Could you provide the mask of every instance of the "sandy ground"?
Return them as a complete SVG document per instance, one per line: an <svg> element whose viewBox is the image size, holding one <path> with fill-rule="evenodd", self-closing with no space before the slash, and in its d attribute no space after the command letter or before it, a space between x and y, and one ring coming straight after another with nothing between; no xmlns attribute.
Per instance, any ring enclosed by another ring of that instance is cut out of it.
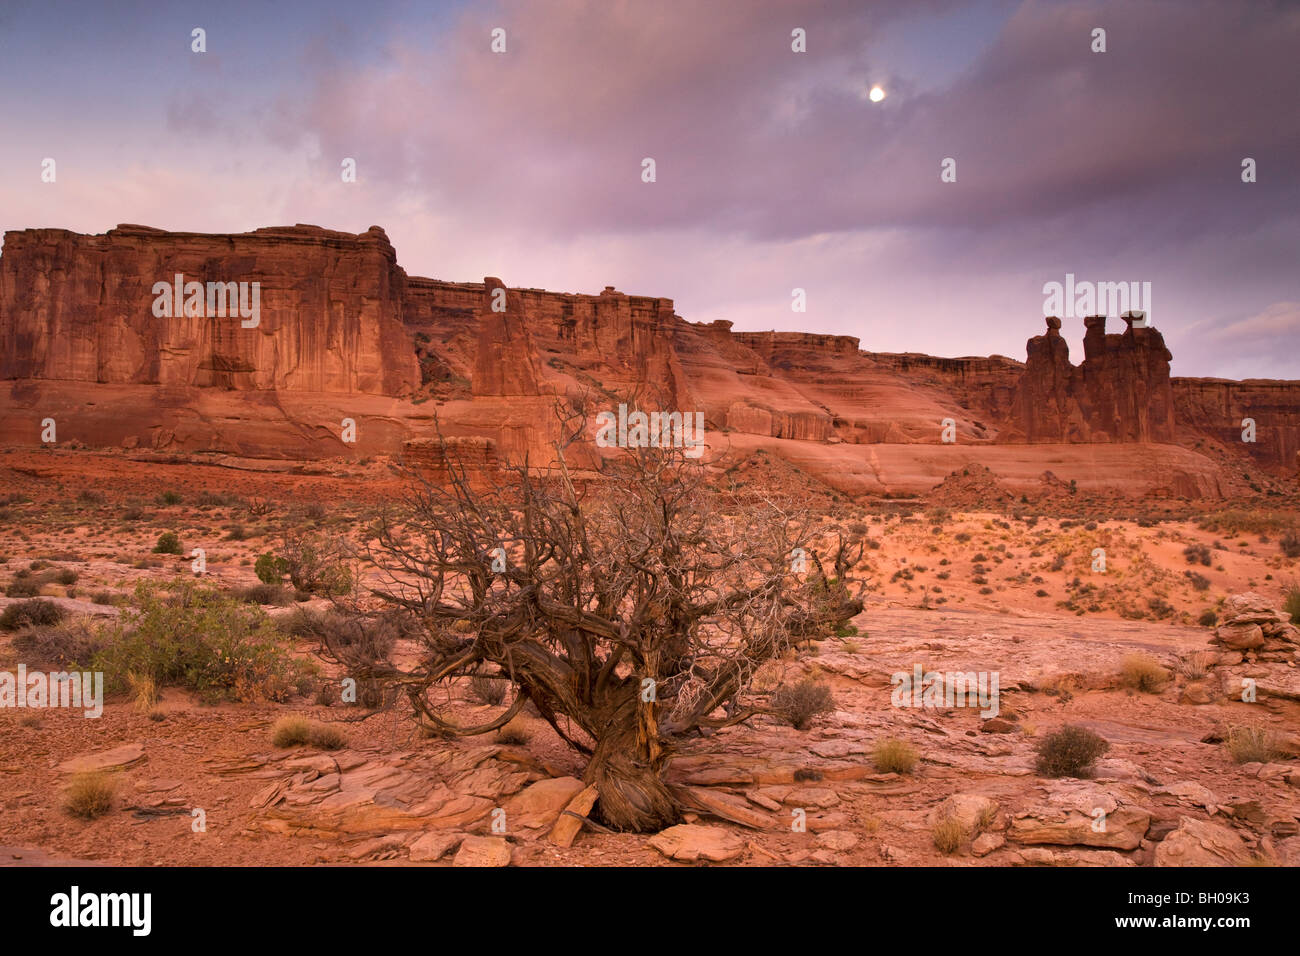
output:
<svg viewBox="0 0 1300 956"><path fill-rule="evenodd" d="M728 861L741 864L1002 865L1150 865L1164 839L1187 819L1228 828L1252 861L1300 863L1300 749L1300 702L1275 695L1247 704L1179 669L1214 633L1198 621L1228 595L1252 590L1278 607L1300 569L1276 544L1287 514L1231 507L1206 517L1189 504L1181 516L1156 522L1091 515L1053 517L1043 505L1006 512L928 508L916 503L848 507L826 525L873 541L854 574L868 586L868 604L849 632L767 668L762 685L810 676L830 684L836 707L799 732L768 716L685 743L669 779L732 797L758 815L758 826L697 816L740 842ZM382 818L383 789L362 810L376 825L337 828L303 792L331 774L303 769L312 752L271 746L271 725L287 713L342 725L348 738L343 764L380 779L395 766L418 775L450 758L469 760L457 785L491 803L518 799L519 790L547 777L581 776L582 763L541 720L529 720L527 742L501 747L490 736L462 742L422 737L406 712L392 711L357 721L351 708L318 705L310 694L281 703L206 704L170 687L152 719L125 698L110 699L98 721L62 710L0 710L0 865L75 861L211 865L351 863L446 865L409 860L414 830ZM74 572L73 584L45 583L41 592L74 613L110 619L122 611L136 581L189 574L192 548L205 550L208 583L229 589L254 585L253 561L289 527L349 530L365 509L401 493L401 483L384 462L253 472L226 462L135 460L123 454L0 452L0 583L8 587L19 570ZM548 844L543 830L506 832L514 865L674 865L642 835L582 832L569 849ZM1075 799L1139 809L1150 818L1132 847L1018 841L1034 821L1050 823L1053 806ZM891 674L933 671L998 672L1002 726L969 707L895 707ZM86 822L63 810L66 761L137 743L142 755L121 769L113 812ZM1067 722L1097 731L1112 745L1091 781L1051 781L1033 771L1036 741ZM952 854L935 847L935 808L956 793L992 800L977 847L970 832ZM1242 722L1267 726L1283 744L1274 762L1237 764L1215 731ZM1159 693L1140 693L1120 681L1121 661L1131 653L1148 654L1171 672ZM912 774L881 773L870 753L884 738L907 741L921 758ZM493 712L459 685L451 690L455 712L480 717ZM165 530L180 536L182 556L151 553ZM0 671L20 663L9 634L0 631ZM285 785L292 797L273 809L257 804L268 788ZM489 833L485 819L455 824L464 833ZM815 823L804 832L791 828L799 810ZM193 827L196 807L206 816L206 832ZM1105 551L1105 571L1094 570L1098 548Z"/></svg>

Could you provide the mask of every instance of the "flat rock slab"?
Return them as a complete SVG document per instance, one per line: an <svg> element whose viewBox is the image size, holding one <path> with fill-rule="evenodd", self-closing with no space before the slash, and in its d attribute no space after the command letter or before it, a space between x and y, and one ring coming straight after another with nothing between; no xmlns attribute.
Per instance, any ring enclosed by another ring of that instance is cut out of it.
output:
<svg viewBox="0 0 1300 956"><path fill-rule="evenodd" d="M333 755L305 755L286 760L276 771L277 779L253 797L249 806L260 812L256 828L287 834L367 834L379 832L445 830L462 832L487 819L492 811L541 775L497 756L503 748L491 746L452 746L403 755L366 751L341 751ZM530 820L547 801L542 796L555 797L544 788L533 798L520 804L523 820ZM507 810L507 824L513 828L518 825Z"/></svg>
<svg viewBox="0 0 1300 956"><path fill-rule="evenodd" d="M58 765L58 770L63 773L81 773L120 770L139 762L145 758L143 743L137 742L120 746L100 753L83 755L70 759Z"/></svg>
<svg viewBox="0 0 1300 956"><path fill-rule="evenodd" d="M1048 785L1049 792L1046 803L1014 814L1007 835L1008 839L1021 844L1048 844L1132 850L1139 846L1151 822L1151 812L1135 805L1121 803L1114 794L1088 781L1070 780L1055 780ZM1100 825L1104 816L1104 829L1099 830L1093 823Z"/></svg>
<svg viewBox="0 0 1300 956"><path fill-rule="evenodd" d="M453 866L462 867L504 867L510 865L512 853L510 844L502 837L466 836L462 842L453 860Z"/></svg>
<svg viewBox="0 0 1300 956"><path fill-rule="evenodd" d="M680 824L664 830L649 839L648 845L672 859L688 862L706 861L713 862L723 862L737 857L744 851L744 839L722 828L691 824Z"/></svg>
<svg viewBox="0 0 1300 956"><path fill-rule="evenodd" d="M463 833L435 830L422 835L409 846L410 860L418 862L426 862L439 860L449 852L460 846L466 837Z"/></svg>

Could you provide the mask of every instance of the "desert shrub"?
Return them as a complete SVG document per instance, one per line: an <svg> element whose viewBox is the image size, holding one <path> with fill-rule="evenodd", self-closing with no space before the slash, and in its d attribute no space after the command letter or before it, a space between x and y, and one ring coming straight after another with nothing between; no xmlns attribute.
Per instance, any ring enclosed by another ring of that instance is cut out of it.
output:
<svg viewBox="0 0 1300 956"><path fill-rule="evenodd" d="M385 659L390 653L398 637L398 628L391 617L382 615L371 617L348 614L331 609L319 614L306 608L297 608L289 618L286 626L290 636L317 641L332 651L347 651L369 662Z"/></svg>
<svg viewBox="0 0 1300 956"><path fill-rule="evenodd" d="M223 492L214 493L205 490L199 493L196 499L196 503L201 506L216 507L229 507L242 504L242 500L238 496L231 493Z"/></svg>
<svg viewBox="0 0 1300 956"><path fill-rule="evenodd" d="M1198 619L1198 624L1207 627L1212 627L1216 626L1218 618L1215 609L1207 609L1201 613Z"/></svg>
<svg viewBox="0 0 1300 956"><path fill-rule="evenodd" d="M835 704L829 685L806 678L795 684L778 687L771 697L771 708L797 730L807 730L814 717L834 710Z"/></svg>
<svg viewBox="0 0 1300 956"><path fill-rule="evenodd" d="M1104 738L1085 728L1073 725L1065 725L1059 730L1043 738L1037 745L1037 769L1040 774L1050 777L1086 777L1091 775L1096 760L1109 750L1110 745Z"/></svg>
<svg viewBox="0 0 1300 956"><path fill-rule="evenodd" d="M275 747L282 748L304 745L308 742L311 731L311 722L302 716L290 715L278 719L272 727L272 742Z"/></svg>
<svg viewBox="0 0 1300 956"><path fill-rule="evenodd" d="M905 774L912 772L919 758L916 750L904 741L893 739L879 742L873 752L873 760L878 771L887 773L891 772Z"/></svg>
<svg viewBox="0 0 1300 956"><path fill-rule="evenodd" d="M79 574L75 570L69 569L62 569L55 574L54 579L59 585L69 586L75 584L79 578Z"/></svg>
<svg viewBox="0 0 1300 956"><path fill-rule="evenodd" d="M174 506L180 504L182 500L182 496L177 492L173 490L168 490L159 494L156 500L159 505L166 506Z"/></svg>
<svg viewBox="0 0 1300 956"><path fill-rule="evenodd" d="M1272 730L1257 724L1231 725L1224 736L1224 742L1234 761L1240 764L1255 762L1266 763L1277 758L1279 754L1276 735Z"/></svg>
<svg viewBox="0 0 1300 956"><path fill-rule="evenodd" d="M1290 558L1295 558L1300 557L1300 537L1293 531L1288 533L1279 539L1279 546L1285 557Z"/></svg>
<svg viewBox="0 0 1300 956"><path fill-rule="evenodd" d="M1300 585L1293 584L1284 592L1283 606L1283 610L1290 615L1291 623L1300 625Z"/></svg>
<svg viewBox="0 0 1300 956"><path fill-rule="evenodd" d="M1171 674L1151 656L1139 653L1125 655L1121 663L1121 681L1123 685L1146 693L1159 693L1169 681Z"/></svg>
<svg viewBox="0 0 1300 956"><path fill-rule="evenodd" d="M241 524L236 523L228 527L227 540L236 541L242 541L246 539L247 535L246 528Z"/></svg>
<svg viewBox="0 0 1300 956"><path fill-rule="evenodd" d="M65 792L64 806L67 811L74 816L84 819L91 820L108 813L112 808L117 788L117 779L112 774L101 772L79 773L73 777Z"/></svg>
<svg viewBox="0 0 1300 956"><path fill-rule="evenodd" d="M6 596L14 598L26 598L38 596L41 590L41 580L26 574L25 576L16 576L5 589Z"/></svg>
<svg viewBox="0 0 1300 956"><path fill-rule="evenodd" d="M341 749L347 745L347 737L343 730L336 726L315 722L310 727L307 741L309 745L318 749L331 751Z"/></svg>
<svg viewBox="0 0 1300 956"><path fill-rule="evenodd" d="M470 679L470 690L482 702L489 705L500 705L505 698L506 690L506 682L502 679L482 674L475 674Z"/></svg>
<svg viewBox="0 0 1300 956"><path fill-rule="evenodd" d="M13 647L28 662L66 666L88 664L103 645L99 632L85 619L72 619L49 625L28 626L14 635Z"/></svg>
<svg viewBox="0 0 1300 956"><path fill-rule="evenodd" d="M338 727L309 720L299 715L288 715L277 720L272 729L272 744L280 749L297 746L309 746L323 750L337 750L346 746L347 740L346 734Z"/></svg>
<svg viewBox="0 0 1300 956"><path fill-rule="evenodd" d="M965 829L959 820L954 817L946 817L937 821L932 830L932 839L935 847L943 854L950 855L956 852L964 842L967 835Z"/></svg>
<svg viewBox="0 0 1300 956"><path fill-rule="evenodd" d="M284 701L308 666L291 658L289 643L262 609L242 603L232 597L183 579L169 595L145 581L136 587L135 609L123 614L106 646L95 656L95 667L104 671L106 683L111 690L126 690L129 672L152 678L159 687L175 685L189 688L210 699L258 700Z"/></svg>
<svg viewBox="0 0 1300 956"><path fill-rule="evenodd" d="M258 556L254 566L255 573L259 580L265 584L280 584L286 571L287 566L285 560L268 552Z"/></svg>
<svg viewBox="0 0 1300 956"><path fill-rule="evenodd" d="M182 554L181 544L178 535L174 532L167 531L161 534L158 538L155 546L152 550L154 553L178 555Z"/></svg>
<svg viewBox="0 0 1300 956"><path fill-rule="evenodd" d="M1179 673L1190 680L1201 680L1208 675L1210 668L1217 656L1210 652L1194 652L1179 660L1177 667Z"/></svg>
<svg viewBox="0 0 1300 956"><path fill-rule="evenodd" d="M353 575L345 560L347 550L342 540L321 535L293 533L285 537L278 556L284 563L284 570L294 588L300 592L334 595L344 594L352 587Z"/></svg>
<svg viewBox="0 0 1300 956"><path fill-rule="evenodd" d="M1147 600L1147 604L1153 617L1157 619L1163 619L1171 617L1176 613L1176 609L1166 601L1159 597L1152 597Z"/></svg>
<svg viewBox="0 0 1300 956"><path fill-rule="evenodd" d="M25 627L38 627L58 624L65 616L66 612L54 602L43 599L29 599L10 604L0 614L0 628L10 631Z"/></svg>
<svg viewBox="0 0 1300 956"><path fill-rule="evenodd" d="M1211 583L1209 579L1200 573L1189 570L1182 572L1196 591L1204 591L1208 589Z"/></svg>
<svg viewBox="0 0 1300 956"><path fill-rule="evenodd" d="M277 584L269 584L264 583L240 589L233 592L240 601L248 604L286 606L289 602L285 589Z"/></svg>
<svg viewBox="0 0 1300 956"><path fill-rule="evenodd" d="M1211 549L1203 544L1191 544L1184 548L1183 553L1185 560L1190 564L1194 564L1199 563L1204 566L1210 566L1212 562Z"/></svg>
<svg viewBox="0 0 1300 956"><path fill-rule="evenodd" d="M152 676L137 674L128 670L127 679L131 694L134 699L133 706L136 711L140 713L148 714L156 708L159 700L159 690Z"/></svg>

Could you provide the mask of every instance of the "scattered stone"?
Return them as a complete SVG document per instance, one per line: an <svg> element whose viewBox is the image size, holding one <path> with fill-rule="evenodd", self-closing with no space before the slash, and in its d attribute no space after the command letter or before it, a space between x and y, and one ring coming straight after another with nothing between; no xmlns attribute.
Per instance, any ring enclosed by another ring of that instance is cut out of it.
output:
<svg viewBox="0 0 1300 956"><path fill-rule="evenodd" d="M571 845L584 824L580 817L585 817L590 813L598 797L598 789L593 785L585 788L571 799L559 816L549 835L549 841L554 845L567 848Z"/></svg>
<svg viewBox="0 0 1300 956"><path fill-rule="evenodd" d="M70 759L58 765L58 771L65 773L82 773L121 770L133 765L145 758L143 743L138 742L123 745L100 753L81 755Z"/></svg>
<svg viewBox="0 0 1300 956"><path fill-rule="evenodd" d="M491 836L465 836L453 860L453 867L504 867L510 865L512 854L511 846L504 838Z"/></svg>
<svg viewBox="0 0 1300 956"><path fill-rule="evenodd" d="M971 848L972 855L976 857L983 857L1005 845L1006 841L1000 833L981 833L972 841Z"/></svg>
<svg viewBox="0 0 1300 956"><path fill-rule="evenodd" d="M825 849L840 852L846 852L855 848L860 842L860 837L850 832L837 830L823 832L817 836L817 844Z"/></svg>
<svg viewBox="0 0 1300 956"><path fill-rule="evenodd" d="M720 827L686 824L680 824L663 830L649 839L648 845L672 859L688 862L703 860L711 862L722 862L733 859L743 852L744 842L740 837Z"/></svg>
<svg viewBox="0 0 1300 956"><path fill-rule="evenodd" d="M999 807L996 801L982 794L968 793L957 793L946 798L930 812L926 820L931 827L945 819L953 818L958 821L968 836L973 836L996 816Z"/></svg>
<svg viewBox="0 0 1300 956"><path fill-rule="evenodd" d="M435 830L423 834L410 845L410 859L417 862L436 861L440 859L449 852L459 847L465 837L463 833Z"/></svg>
<svg viewBox="0 0 1300 956"><path fill-rule="evenodd" d="M1008 720L1001 717L994 717L982 722L979 729L981 733L994 734L1013 733L1019 729L1018 725Z"/></svg>

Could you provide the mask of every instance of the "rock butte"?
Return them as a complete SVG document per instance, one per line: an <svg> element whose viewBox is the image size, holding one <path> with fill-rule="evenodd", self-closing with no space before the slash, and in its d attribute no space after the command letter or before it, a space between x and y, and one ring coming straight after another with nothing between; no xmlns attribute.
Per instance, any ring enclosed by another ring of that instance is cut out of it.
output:
<svg viewBox="0 0 1300 956"><path fill-rule="evenodd" d="M679 317L669 298L625 295L609 286L597 296L506 288L499 278L464 284L407 276L381 227L357 235L304 225L225 235L171 232L124 224L100 236L49 228L7 232L0 262L0 421L7 444L40 444L42 418L55 418L59 442L298 459L407 453L444 468L433 419L480 473L528 456L537 465L549 461L555 396L593 387L648 395L645 407L705 412L711 454L768 452L844 493L923 493L966 464L985 464L1010 491L1039 487L1045 470L1082 488L1135 494L1217 497L1244 491L1243 464L1282 480L1294 477L1300 452L1300 381L1171 378L1170 353L1159 330L1130 326L1121 334L1107 333L1103 316L1085 319L1084 361L1073 366L1057 319L1028 341L1026 363L999 356L955 358L865 352L855 337L791 332L734 332L729 322L693 323ZM238 318L153 317L151 286L178 273L200 281L258 281L261 285L261 325L244 330ZM591 444L577 463L598 469L603 451ZM1257 422L1257 442L1241 442L1242 418ZM941 443L940 422L956 421L956 444ZM341 441L343 418L357 422L356 443ZM491 307L497 289L504 290L505 313Z"/></svg>

